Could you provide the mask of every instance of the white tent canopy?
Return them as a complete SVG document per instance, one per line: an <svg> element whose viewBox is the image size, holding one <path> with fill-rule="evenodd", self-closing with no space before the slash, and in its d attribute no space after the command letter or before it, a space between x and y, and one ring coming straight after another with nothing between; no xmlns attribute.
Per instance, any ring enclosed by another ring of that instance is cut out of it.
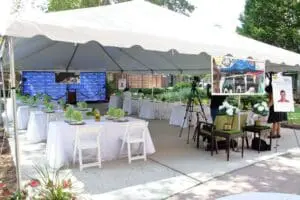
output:
<svg viewBox="0 0 300 200"><path fill-rule="evenodd" d="M286 50L269 45L216 28L206 29L192 22L188 17L141 0L135 0L129 2L106 6L44 14L39 16L32 16L20 19L16 18L6 21L5 26L0 27L0 34L17 37L15 44L15 61L18 70L64 70L97 71L112 71L186 73L198 73L202 70L210 70L211 56L220 56L229 54L239 58L246 58L250 56L257 60L267 61L269 69L276 70L279 64L285 63L287 68L298 70L300 61L300 55Z"/></svg>

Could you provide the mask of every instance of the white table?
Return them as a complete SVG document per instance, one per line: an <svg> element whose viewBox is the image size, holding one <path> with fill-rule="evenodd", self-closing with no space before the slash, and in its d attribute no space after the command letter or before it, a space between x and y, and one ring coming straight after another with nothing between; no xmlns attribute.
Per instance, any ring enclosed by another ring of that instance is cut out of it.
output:
<svg viewBox="0 0 300 200"><path fill-rule="evenodd" d="M26 137L29 142L31 143L35 143L40 142L46 139L47 138L47 134L46 130L47 126L47 115L42 111L31 111L30 114L30 116L28 124L28 128L26 133Z"/></svg>
<svg viewBox="0 0 300 200"><path fill-rule="evenodd" d="M73 145L75 138L75 132L76 126L69 125L63 121L58 121L54 122L50 122L49 125L48 135L47 142L47 152L46 152L48 163L52 168L59 168L70 163L73 158ZM88 126L92 124L99 124L104 125L104 130L101 136L101 152L103 160L112 160L118 158L121 145L121 141L120 138L124 136L125 130L124 126L127 123L137 123L141 119L129 118L129 122L123 123L119 123L103 119L101 119L101 122L96 122L93 120L85 120L86 124L81 126ZM149 130L147 128L146 137L146 150L147 154L151 154L155 153L155 150Z"/></svg>
<svg viewBox="0 0 300 200"><path fill-rule="evenodd" d="M43 141L45 141L47 138L48 123L51 121L55 121L61 119L63 119L64 115L63 111L60 111L58 110L53 113L46 113L42 111L31 111L30 114L26 136L27 140L31 143L35 143Z"/></svg>
<svg viewBox="0 0 300 200"><path fill-rule="evenodd" d="M300 200L300 196L298 195L287 194L277 193L256 193L252 192L254 193L246 193L235 195L225 197L217 199L218 200L263 200L267 199L272 200Z"/></svg>
<svg viewBox="0 0 300 200"><path fill-rule="evenodd" d="M156 111L157 110L156 107L156 103L150 100L143 100L142 99L141 104L139 115L140 118L149 119L155 119Z"/></svg>
<svg viewBox="0 0 300 200"><path fill-rule="evenodd" d="M123 103L122 98L123 97L119 96L112 95L111 97L110 95L109 108L122 108Z"/></svg>
<svg viewBox="0 0 300 200"><path fill-rule="evenodd" d="M180 126L181 128L182 124L185 129L187 126L188 128L189 117L191 114L191 125L195 125L197 121L196 114L194 111L192 114L189 112L188 111L187 117L185 121L184 126L183 124L185 113L186 115L186 105L177 105L173 107L169 123L171 125ZM212 121L210 113L209 107L205 105L203 105L204 113L205 111L205 116L207 119L207 121L211 123ZM195 105L194 110L199 112L200 111L200 107ZM205 121L201 115L199 115L199 120L204 121ZM202 114L202 111L201 112Z"/></svg>
<svg viewBox="0 0 300 200"><path fill-rule="evenodd" d="M25 130L23 129L27 129L28 122L29 120L30 110L30 106L19 106L17 110L17 120L18 126L17 124L18 129Z"/></svg>

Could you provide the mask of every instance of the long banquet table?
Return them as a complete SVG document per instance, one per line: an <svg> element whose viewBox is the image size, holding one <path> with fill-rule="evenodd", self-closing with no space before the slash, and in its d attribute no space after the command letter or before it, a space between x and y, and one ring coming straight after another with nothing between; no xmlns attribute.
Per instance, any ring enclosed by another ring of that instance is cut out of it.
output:
<svg viewBox="0 0 300 200"><path fill-rule="evenodd" d="M75 137L76 126L70 125L63 121L54 121L49 123L48 135L47 140L47 150L46 154L48 163L52 168L59 168L63 166L67 165L72 162L73 156L73 145ZM121 145L121 141L120 138L124 136L125 130L124 125L128 123L136 123L142 120L133 118L132 118L128 118L130 122L114 122L109 120L103 119L99 122L94 121L96 120L85 120L86 124L80 126L87 126L95 124L103 125L104 129L101 135L100 143L101 147L101 152L102 160L113 160L118 158ZM155 148L148 128L147 127L146 136L146 150L147 154L151 154L155 153ZM127 156L127 151L123 153Z"/></svg>

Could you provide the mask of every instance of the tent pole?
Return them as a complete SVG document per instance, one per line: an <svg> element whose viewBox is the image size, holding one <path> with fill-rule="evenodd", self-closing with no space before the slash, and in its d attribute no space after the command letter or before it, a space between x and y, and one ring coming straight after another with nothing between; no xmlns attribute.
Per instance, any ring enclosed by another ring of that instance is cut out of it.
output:
<svg viewBox="0 0 300 200"><path fill-rule="evenodd" d="M20 172L19 155L19 143L17 131L17 126L16 107L16 93L15 74L15 69L14 50L13 37L9 37L8 39L9 51L10 66L11 80L11 95L13 107L13 129L15 141L15 150L16 162L16 166L17 186L17 191L20 191L21 187L21 176Z"/></svg>
<svg viewBox="0 0 300 200"><path fill-rule="evenodd" d="M6 38L5 36L2 42L2 45L0 49L0 66L2 82L3 98L4 105L3 109L4 107L5 119L5 126L7 130L5 132L5 136L7 136L8 131L9 133L8 120L7 107L7 103L5 87L4 73L3 64L3 56L6 42Z"/></svg>

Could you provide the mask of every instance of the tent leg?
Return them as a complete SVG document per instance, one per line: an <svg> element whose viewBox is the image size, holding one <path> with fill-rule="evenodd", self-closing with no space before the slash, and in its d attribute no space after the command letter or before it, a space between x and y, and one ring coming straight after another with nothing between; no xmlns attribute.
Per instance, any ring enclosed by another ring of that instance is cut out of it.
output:
<svg viewBox="0 0 300 200"><path fill-rule="evenodd" d="M4 134L4 135L6 138L9 131L8 122L7 105L7 103L5 87L4 71L3 67L3 54L5 47L6 41L6 37L4 37L0 51L0 52L2 55L0 55L0 66L2 82L3 98L4 105L3 110L4 108L5 117L6 119L4 123L5 123L5 126L7 129Z"/></svg>
<svg viewBox="0 0 300 200"><path fill-rule="evenodd" d="M17 186L17 190L19 191L21 188L21 177L19 159L19 143L17 131L17 126L16 107L16 93L15 74L15 69L14 50L13 37L9 37L8 39L9 51L10 66L11 82L11 94L13 109L13 128L15 143L15 150L16 162L16 166Z"/></svg>

